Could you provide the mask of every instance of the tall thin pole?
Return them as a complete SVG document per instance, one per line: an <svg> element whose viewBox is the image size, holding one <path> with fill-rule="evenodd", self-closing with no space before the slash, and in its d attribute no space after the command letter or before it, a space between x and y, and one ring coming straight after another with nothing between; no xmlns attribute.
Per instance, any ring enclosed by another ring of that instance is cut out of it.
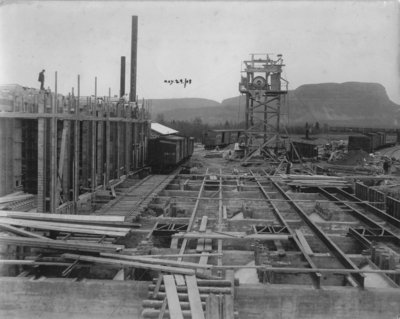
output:
<svg viewBox="0 0 400 319"><path fill-rule="evenodd" d="M77 80L77 97L75 105L75 112L74 135L74 175L73 192L74 208L76 214L78 210L77 204L79 199L79 143L80 139L79 135L80 129L79 115L80 101L80 75L78 75Z"/></svg>
<svg viewBox="0 0 400 319"><path fill-rule="evenodd" d="M130 84L130 102L134 102L136 99L136 87L137 65L137 53L138 31L138 17L136 16L132 16L132 28L131 49L131 63Z"/></svg>
<svg viewBox="0 0 400 319"><path fill-rule="evenodd" d="M125 94L125 87L126 69L126 58L125 56L121 56L121 64L120 81L120 97L123 97Z"/></svg>
<svg viewBox="0 0 400 319"><path fill-rule="evenodd" d="M57 120L56 116L57 110L57 72L55 72L55 89L53 106L52 110L53 116L51 120L51 155L50 162L51 168L50 172L51 176L50 183L50 212L54 214L56 211L58 205L57 186L57 127Z"/></svg>
<svg viewBox="0 0 400 319"><path fill-rule="evenodd" d="M97 185L96 168L96 152L97 140L96 136L97 130L97 121L92 121L91 126L92 124L92 152L91 157L92 155L91 170L91 188L92 192L94 192ZM94 117L98 116L96 114L98 101L97 100L97 77L95 77L95 97L93 106L92 111L92 116Z"/></svg>

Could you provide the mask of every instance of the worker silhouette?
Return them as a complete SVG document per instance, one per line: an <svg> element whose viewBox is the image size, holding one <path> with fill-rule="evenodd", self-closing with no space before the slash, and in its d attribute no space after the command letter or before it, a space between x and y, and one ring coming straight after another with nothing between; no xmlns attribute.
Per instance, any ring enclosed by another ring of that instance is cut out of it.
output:
<svg viewBox="0 0 400 319"><path fill-rule="evenodd" d="M39 74L38 81L41 82L40 90L42 90L40 91L44 90L44 84L45 78L44 74L45 70L43 69Z"/></svg>

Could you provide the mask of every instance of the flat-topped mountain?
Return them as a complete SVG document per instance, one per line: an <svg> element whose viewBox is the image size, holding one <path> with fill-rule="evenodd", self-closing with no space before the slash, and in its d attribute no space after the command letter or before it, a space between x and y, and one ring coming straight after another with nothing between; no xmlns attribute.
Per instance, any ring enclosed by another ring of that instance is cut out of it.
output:
<svg viewBox="0 0 400 319"><path fill-rule="evenodd" d="M282 106L282 120L290 125L302 124L306 122L317 122L333 125L346 125L380 127L392 127L400 123L400 106L390 100L383 86L377 83L347 82L345 83L327 83L303 85L294 90L289 91L285 102ZM245 95L226 99L219 103L215 101L203 99L163 99L153 100L152 107L153 120L158 114L162 113L165 120L191 120L199 116L204 123L214 124L228 122L244 122L245 100Z"/></svg>

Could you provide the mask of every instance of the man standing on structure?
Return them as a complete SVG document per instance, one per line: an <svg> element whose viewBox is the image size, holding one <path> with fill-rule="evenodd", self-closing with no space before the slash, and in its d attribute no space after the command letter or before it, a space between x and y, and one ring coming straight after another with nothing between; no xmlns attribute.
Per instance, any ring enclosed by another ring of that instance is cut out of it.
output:
<svg viewBox="0 0 400 319"><path fill-rule="evenodd" d="M38 81L41 82L40 90L42 90L40 91L44 90L44 84L45 78L44 74L45 70L43 69L39 74Z"/></svg>

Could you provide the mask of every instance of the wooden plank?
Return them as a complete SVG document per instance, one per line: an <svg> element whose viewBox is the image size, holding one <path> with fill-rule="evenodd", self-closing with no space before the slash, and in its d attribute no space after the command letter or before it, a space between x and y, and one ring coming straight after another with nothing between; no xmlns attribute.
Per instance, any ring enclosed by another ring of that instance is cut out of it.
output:
<svg viewBox="0 0 400 319"><path fill-rule="evenodd" d="M156 298L159 292L159 290L163 280L163 274L161 273L159 273L157 281L155 288L153 292L153 296L151 297Z"/></svg>
<svg viewBox="0 0 400 319"><path fill-rule="evenodd" d="M231 295L224 295L224 299L223 316L224 319L230 319L234 318L234 307L233 296Z"/></svg>
<svg viewBox="0 0 400 319"><path fill-rule="evenodd" d="M179 301L178 293L177 292L174 279L172 275L164 275L163 277L166 289L166 293L168 305L169 310L170 318L179 319L183 319L183 316Z"/></svg>
<svg viewBox="0 0 400 319"><path fill-rule="evenodd" d="M203 233L197 232L189 232L187 233L178 233L173 235L172 238L197 239L195 238L221 239L225 239L236 240L234 239L243 240L288 240L292 235L278 234L252 234L248 235L245 233L240 233L226 232L222 233L218 232Z"/></svg>
<svg viewBox="0 0 400 319"><path fill-rule="evenodd" d="M210 294L207 299L206 312L206 319L220 319L219 312L219 301L218 296L214 294Z"/></svg>
<svg viewBox="0 0 400 319"><path fill-rule="evenodd" d="M77 221L77 222L82 221L92 221L113 222L124 222L125 218L124 216L110 215L105 216L93 215L74 215L56 214L52 214L32 212L24 212L14 211L0 210L0 217L8 217L13 218L18 217L30 219L31 218L39 219L42 218L58 220Z"/></svg>
<svg viewBox="0 0 400 319"><path fill-rule="evenodd" d="M210 254L211 253L205 252L204 251L200 257L199 262L200 265L206 265L208 263L208 259Z"/></svg>
<svg viewBox="0 0 400 319"><path fill-rule="evenodd" d="M82 261L86 261L93 262L101 264L105 264L119 266L126 266L144 269L149 269L157 271L187 275L194 275L194 270L185 268L172 267L157 265L149 264L138 262L123 260L116 260L108 258L95 257L79 255L75 254L63 254L62 257L69 259L78 259Z"/></svg>
<svg viewBox="0 0 400 319"><path fill-rule="evenodd" d="M70 224L50 222L33 221L22 219L0 218L0 223L5 224L17 226L27 227L40 229L51 230L55 230L67 232L79 233L104 235L115 236L119 236L124 237L129 231L129 229L122 229L99 226L97 226L74 224Z"/></svg>
<svg viewBox="0 0 400 319"><path fill-rule="evenodd" d="M208 220L208 216L203 216L201 222L199 229L200 232L205 232L206 230L206 228Z"/></svg>
<svg viewBox="0 0 400 319"><path fill-rule="evenodd" d="M192 319L205 319L201 301L199 290L197 285L197 281L195 276L186 276L186 280L188 293L189 300L191 313L192 315Z"/></svg>
<svg viewBox="0 0 400 319"><path fill-rule="evenodd" d="M124 268L123 268L119 270L113 278L113 280L122 281L126 280L125 279L125 272Z"/></svg>
<svg viewBox="0 0 400 319"><path fill-rule="evenodd" d="M28 238L5 236L0 236L0 243L5 243L9 245L46 248L52 249L56 249L78 251L102 252L111 251L115 251L120 250L125 247L121 245L108 245L89 243L70 243L69 241L65 241L46 239Z"/></svg>
<svg viewBox="0 0 400 319"><path fill-rule="evenodd" d="M163 298L165 299L163 300L162 305L160 309L160 313L159 314L158 319L162 319L164 316L164 314L167 308L167 298Z"/></svg>
<svg viewBox="0 0 400 319"><path fill-rule="evenodd" d="M312 256L314 254L311 248L308 243L303 234L300 230L295 230L296 235L300 242L303 247L306 254Z"/></svg>
<svg viewBox="0 0 400 319"><path fill-rule="evenodd" d="M185 282L185 278L181 275L174 275L175 281L177 286L185 286L186 284Z"/></svg>
<svg viewBox="0 0 400 319"><path fill-rule="evenodd" d="M168 260L164 259L154 258L139 257L132 255L113 254L109 253L102 253L101 256L108 257L110 257L114 259L128 260L137 262L141 262L149 264L166 265L172 266L180 268L191 268L195 269L200 268L212 268L212 265L204 266L200 266L196 263L188 262L181 262L173 260Z"/></svg>
<svg viewBox="0 0 400 319"><path fill-rule="evenodd" d="M13 233L16 234L28 237L35 238L43 239L47 240L50 239L46 237L38 234L15 227L14 227L10 225L2 224L0 222L0 229L2 229Z"/></svg>

